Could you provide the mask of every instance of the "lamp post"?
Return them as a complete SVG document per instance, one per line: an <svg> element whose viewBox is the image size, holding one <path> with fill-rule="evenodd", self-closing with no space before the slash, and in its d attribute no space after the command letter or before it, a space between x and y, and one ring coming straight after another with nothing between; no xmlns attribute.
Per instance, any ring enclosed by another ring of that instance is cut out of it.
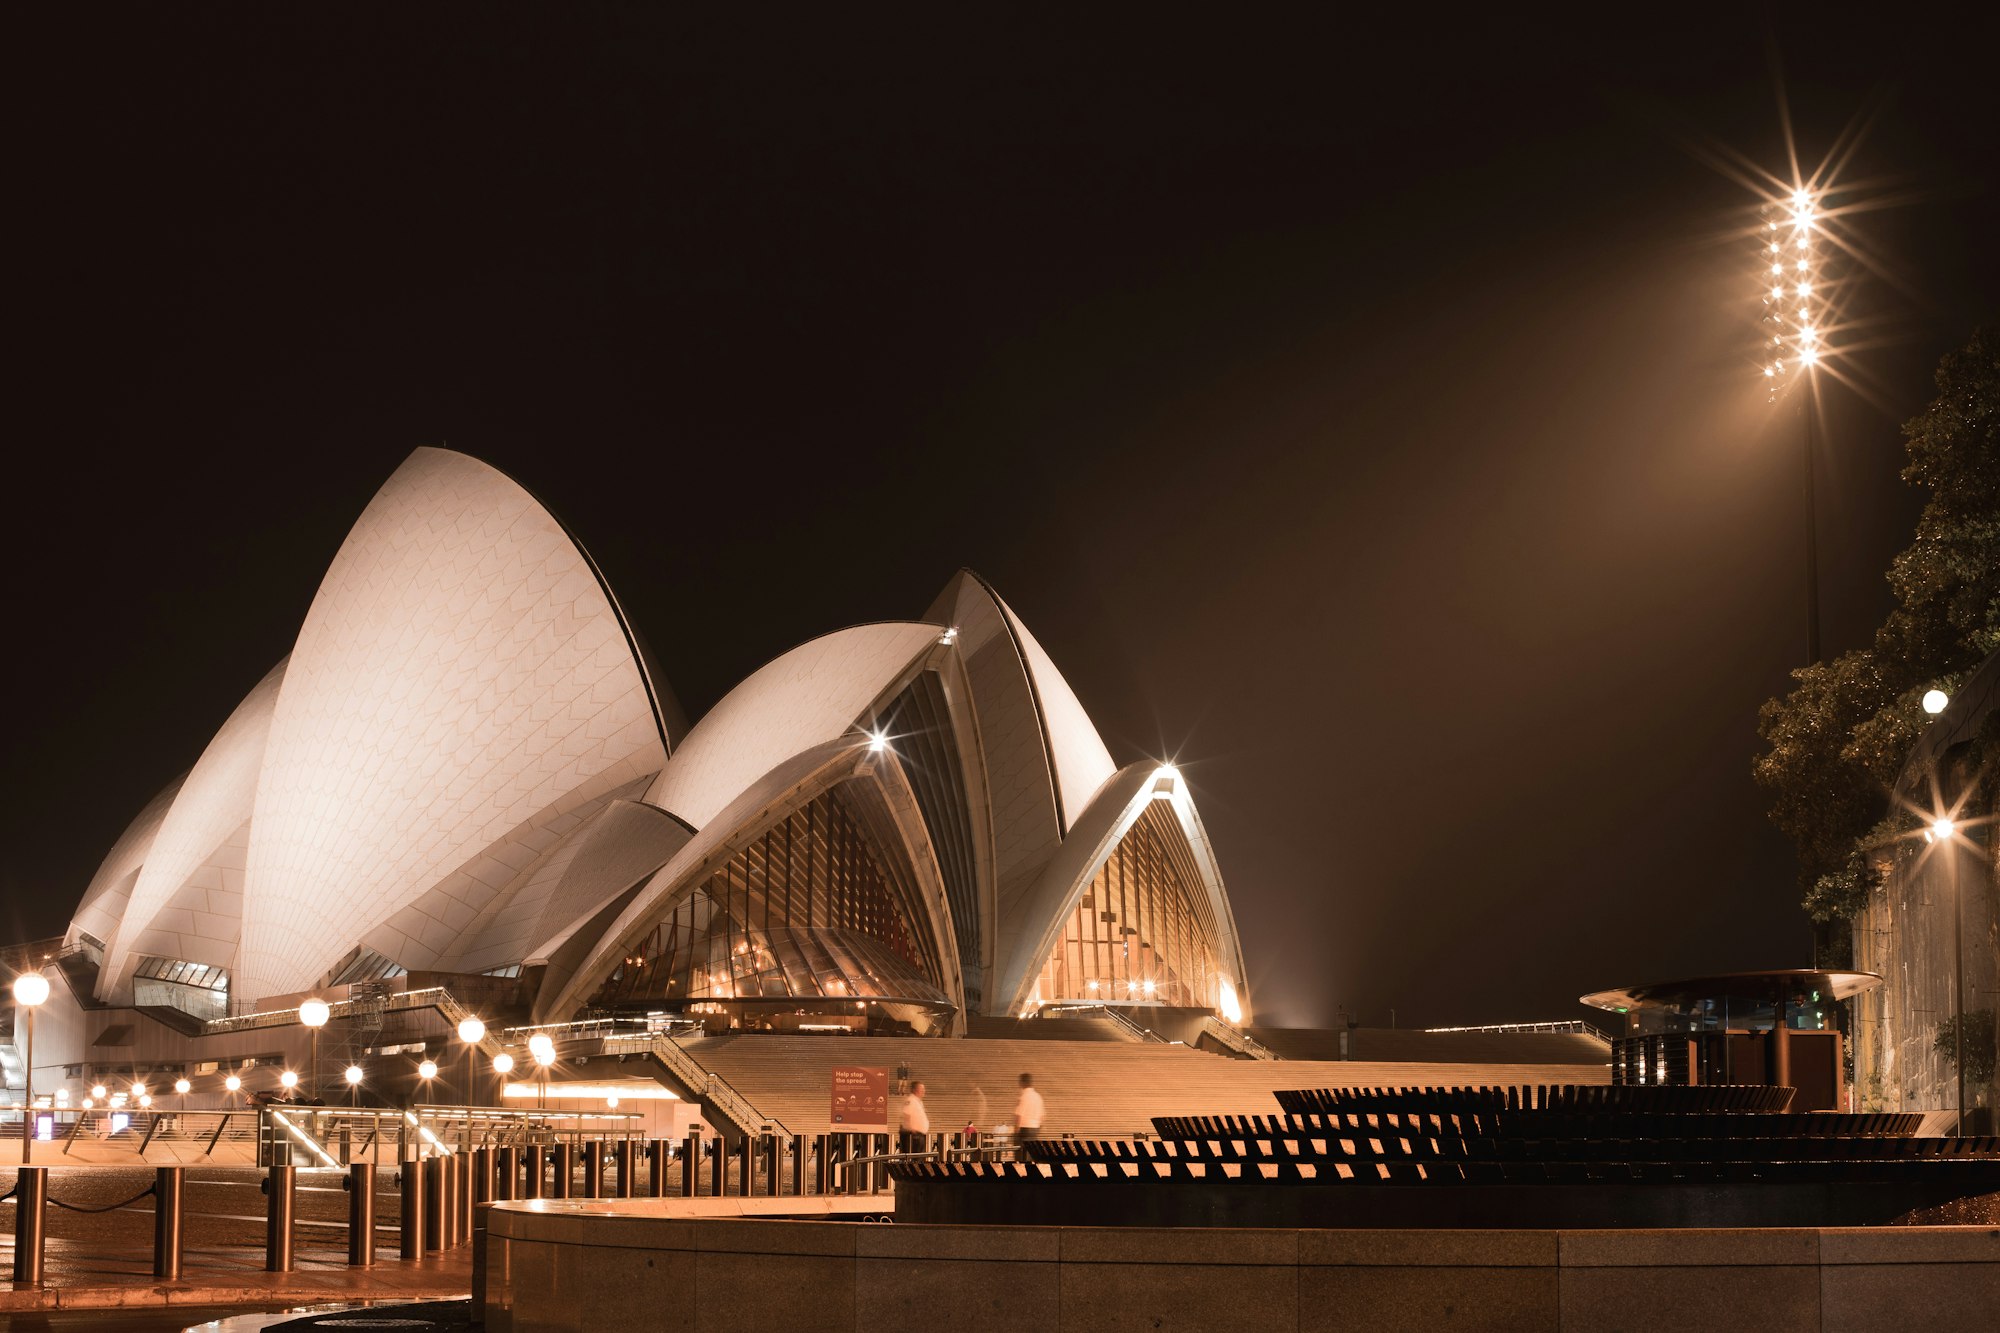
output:
<svg viewBox="0 0 2000 1333"><path fill-rule="evenodd" d="M350 1103L352 1107L358 1107L358 1089L364 1077L364 1071L357 1065L349 1065L344 1072L344 1078L350 1089Z"/></svg>
<svg viewBox="0 0 2000 1333"><path fill-rule="evenodd" d="M174 1089L180 1100L179 1108L184 1116L186 1109L186 1097L191 1089L191 1081L183 1077L175 1081Z"/></svg>
<svg viewBox="0 0 2000 1333"><path fill-rule="evenodd" d="M1966 1135L1965 1116L1966 1108L1964 1046L1965 1031L1964 988L1964 959L1962 943L1962 908L1957 855L1954 839L1957 830L1955 822L1949 816L1936 819L1927 831L1931 841L1945 845L1953 906L1954 972L1954 1029L1953 1054L1956 1084L1955 1132L1961 1136Z"/></svg>
<svg viewBox="0 0 2000 1333"><path fill-rule="evenodd" d="M1776 396L1779 381L1799 370L1806 513L1807 631L1809 665L1822 661L1817 556L1813 400L1814 372L1826 352L1824 304L1814 244L1819 220L1818 200L1810 189L1799 187L1784 202L1784 220L1767 216L1766 228L1760 232L1760 281L1770 335L1765 349L1770 358L1763 371Z"/></svg>
<svg viewBox="0 0 2000 1333"><path fill-rule="evenodd" d="M538 1110L546 1110L546 1091L549 1068L555 1063L555 1052L553 1040L545 1033L537 1032L530 1039L529 1046L530 1052L538 1069L539 1084L538 1091Z"/></svg>
<svg viewBox="0 0 2000 1333"><path fill-rule="evenodd" d="M515 1059L510 1053L503 1051L493 1056L492 1067L496 1077L496 1088L495 1093L496 1101L504 1105L506 1076L511 1073L515 1066Z"/></svg>
<svg viewBox="0 0 2000 1333"><path fill-rule="evenodd" d="M280 1076L280 1083L286 1093L286 1099L290 1101L296 1099L296 1091L299 1081L299 1076L294 1070L284 1070Z"/></svg>
<svg viewBox="0 0 2000 1333"><path fill-rule="evenodd" d="M476 1017L468 1016L457 1024L457 1035L466 1048L466 1078L463 1094L467 1109L462 1137L462 1148L470 1152L471 1108L474 1100L475 1084L475 1056L479 1045L486 1033L485 1023Z"/></svg>
<svg viewBox="0 0 2000 1333"><path fill-rule="evenodd" d="M309 1067L309 1092L316 1097L319 1087L319 1032L328 1022L330 1015L330 1006L319 998L310 998L300 1004L298 1012L300 1022L309 1029L311 1038L311 1051Z"/></svg>
<svg viewBox="0 0 2000 1333"><path fill-rule="evenodd" d="M34 1068L33 1046L35 1010L47 1000L51 989L47 980L39 971L29 971L18 975L12 984L12 991L16 1004L26 1015L22 1160L24 1166L30 1163L33 1138L34 1108L33 1072Z"/></svg>
<svg viewBox="0 0 2000 1333"><path fill-rule="evenodd" d="M231 1074L224 1080L224 1086L229 1098L230 1105L234 1106L236 1094L241 1091L242 1081L239 1075Z"/></svg>

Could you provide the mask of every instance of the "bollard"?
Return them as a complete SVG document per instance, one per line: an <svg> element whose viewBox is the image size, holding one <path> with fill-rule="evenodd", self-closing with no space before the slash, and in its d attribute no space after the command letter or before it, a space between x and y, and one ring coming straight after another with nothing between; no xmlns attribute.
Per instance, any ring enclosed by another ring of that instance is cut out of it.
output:
<svg viewBox="0 0 2000 1333"><path fill-rule="evenodd" d="M781 1176L781 1140L777 1135L768 1133L761 1139L764 1147L766 1192L770 1196L775 1197L783 1194Z"/></svg>
<svg viewBox="0 0 2000 1333"><path fill-rule="evenodd" d="M670 1139L653 1139L647 1145L648 1159L648 1195L656 1198L667 1197L667 1172L671 1150Z"/></svg>
<svg viewBox="0 0 2000 1333"><path fill-rule="evenodd" d="M581 1197L594 1200L603 1197L603 1145L601 1141L592 1141L583 1145L582 1156L583 1179Z"/></svg>
<svg viewBox="0 0 2000 1333"><path fill-rule="evenodd" d="M806 1153L806 1139L804 1135L794 1135L791 1144L792 1162L790 1191L793 1196L801 1196L804 1192L804 1172Z"/></svg>
<svg viewBox="0 0 2000 1333"><path fill-rule="evenodd" d="M719 1132L712 1138L709 1171L712 1197L722 1198L726 1193L727 1141Z"/></svg>
<svg viewBox="0 0 2000 1333"><path fill-rule="evenodd" d="M629 1138L616 1143L614 1151L617 1180L614 1196L622 1199L635 1197L635 1183L633 1176L635 1157L635 1143Z"/></svg>
<svg viewBox="0 0 2000 1333"><path fill-rule="evenodd" d="M468 1245L472 1238L472 1218L474 1210L474 1196L477 1184L477 1163L473 1150L462 1150L455 1155L458 1163L458 1185L456 1193L457 1210L455 1214L457 1244Z"/></svg>
<svg viewBox="0 0 2000 1333"><path fill-rule="evenodd" d="M509 1201L516 1197L519 1180L519 1154L512 1145L496 1149L496 1169L494 1175L494 1190L493 1197L495 1201Z"/></svg>
<svg viewBox="0 0 2000 1333"><path fill-rule="evenodd" d="M814 1157L815 1163L813 1176L814 1186L813 1192L818 1195L828 1194L829 1176L829 1162L828 1157L830 1136L822 1133L814 1136Z"/></svg>
<svg viewBox="0 0 2000 1333"><path fill-rule="evenodd" d="M39 1286L43 1283L46 1230L46 1208L49 1167L22 1166L18 1173L15 1189L17 1208L13 1281L18 1286Z"/></svg>
<svg viewBox="0 0 2000 1333"><path fill-rule="evenodd" d="M357 1162L350 1166L346 1184L349 1192L348 1243L348 1265L355 1267L371 1267L375 1260L374 1209L375 1195L375 1168L371 1163Z"/></svg>
<svg viewBox="0 0 2000 1333"><path fill-rule="evenodd" d="M524 1149L525 1168L526 1172L523 1191L520 1197L526 1199L542 1198L545 1173L545 1147L539 1144L530 1144Z"/></svg>
<svg viewBox="0 0 2000 1333"><path fill-rule="evenodd" d="M156 1168L154 1235L154 1261L153 1274L156 1278L174 1280L182 1276L185 1167L174 1166Z"/></svg>
<svg viewBox="0 0 2000 1333"><path fill-rule="evenodd" d="M406 1160L402 1164L399 1181L400 1199L400 1254L403 1259L422 1259L425 1250L424 1211L422 1201L422 1165L420 1161Z"/></svg>
<svg viewBox="0 0 2000 1333"><path fill-rule="evenodd" d="M692 1131L688 1134L683 1148L681 1178L681 1192L684 1197L694 1197L698 1191L700 1161L700 1136Z"/></svg>
<svg viewBox="0 0 2000 1333"><path fill-rule="evenodd" d="M738 1179L738 1196L746 1198L752 1196L754 1183L754 1171L755 1141L750 1135L743 1135L737 1141L735 1154Z"/></svg>
<svg viewBox="0 0 2000 1333"><path fill-rule="evenodd" d="M494 1149L483 1147L472 1151L472 1172L473 1188L471 1202L476 1214L477 1207L494 1201L495 1177Z"/></svg>
<svg viewBox="0 0 2000 1333"><path fill-rule="evenodd" d="M573 1150L569 1143L559 1143L553 1151L554 1169L554 1177L549 1197L559 1199L570 1198L573 1172Z"/></svg>
<svg viewBox="0 0 2000 1333"><path fill-rule="evenodd" d="M441 1155L441 1180L440 1215L442 1223L441 1249L454 1249L462 1242L463 1230L461 1223L462 1196L469 1183L465 1172L463 1154L448 1152Z"/></svg>
<svg viewBox="0 0 2000 1333"><path fill-rule="evenodd" d="M297 1167L290 1165L274 1165L269 1168L265 1184L268 1195L265 1270L271 1272L290 1272L293 1268L293 1229Z"/></svg>
<svg viewBox="0 0 2000 1333"><path fill-rule="evenodd" d="M443 1197L444 1179L441 1158L434 1156L422 1161L419 1174L423 1214L424 1251L428 1253L442 1252L443 1246Z"/></svg>

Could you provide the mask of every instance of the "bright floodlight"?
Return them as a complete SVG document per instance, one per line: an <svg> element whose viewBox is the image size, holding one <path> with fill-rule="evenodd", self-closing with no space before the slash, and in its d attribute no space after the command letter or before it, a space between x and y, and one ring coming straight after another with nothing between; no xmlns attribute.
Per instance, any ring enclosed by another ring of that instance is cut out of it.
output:
<svg viewBox="0 0 2000 1333"><path fill-rule="evenodd" d="M555 1059L554 1043L547 1034L539 1032L530 1037L529 1046L530 1053L536 1064L546 1067L553 1064Z"/></svg>
<svg viewBox="0 0 2000 1333"><path fill-rule="evenodd" d="M240 1091L243 1082L239 1076L232 1074L225 1079L224 1087L227 1091L233 1093Z"/></svg>
<svg viewBox="0 0 2000 1333"><path fill-rule="evenodd" d="M175 1092L180 1095L186 1095L191 1089L191 1083L187 1078L177 1079L174 1085Z"/></svg>
<svg viewBox="0 0 2000 1333"><path fill-rule="evenodd" d="M880 732L870 733L868 748L871 753L880 753L886 751L890 745L886 734Z"/></svg>
<svg viewBox="0 0 2000 1333"><path fill-rule="evenodd" d="M134 1082L131 1088L131 1095L135 1098L143 1096L147 1093L147 1086L142 1082Z"/></svg>
<svg viewBox="0 0 2000 1333"><path fill-rule="evenodd" d="M515 1062L510 1053L502 1052L494 1057L492 1063L494 1071L498 1074L504 1076L513 1070Z"/></svg>
<svg viewBox="0 0 2000 1333"><path fill-rule="evenodd" d="M364 1071L357 1065L349 1065L344 1072L344 1077L349 1086L357 1086L363 1081Z"/></svg>
<svg viewBox="0 0 2000 1333"><path fill-rule="evenodd" d="M280 1074L280 1084L288 1090L297 1087L299 1077L295 1071L285 1070Z"/></svg>
<svg viewBox="0 0 2000 1333"><path fill-rule="evenodd" d="M419 1064L418 1069L419 1076L426 1080L434 1079L438 1071L438 1065L432 1060L426 1059Z"/></svg>
<svg viewBox="0 0 2000 1333"><path fill-rule="evenodd" d="M13 995L18 1004L28 1007L38 1006L46 1001L51 990L47 979L38 972L24 972L15 979L12 986Z"/></svg>
<svg viewBox="0 0 2000 1333"><path fill-rule="evenodd" d="M1794 192L1791 202L1795 209L1803 210L1809 208L1812 202L1812 195L1806 190L1802 188Z"/></svg>
<svg viewBox="0 0 2000 1333"><path fill-rule="evenodd" d="M320 1028L328 1022L330 1015L330 1006L322 1000L313 997L300 1004L298 1011L300 1023L310 1028Z"/></svg>
<svg viewBox="0 0 2000 1333"><path fill-rule="evenodd" d="M150 1095L143 1095L138 1099L138 1103L142 1109L149 1109L154 1101Z"/></svg>
<svg viewBox="0 0 2000 1333"><path fill-rule="evenodd" d="M1801 350L1799 358L1802 363L1809 366L1817 364L1820 358L1819 351L1809 347Z"/></svg>
<svg viewBox="0 0 2000 1333"><path fill-rule="evenodd" d="M1948 817L1941 817L1931 824L1929 831L1934 840L1948 840L1953 836L1956 830L1955 822Z"/></svg>
<svg viewBox="0 0 2000 1333"><path fill-rule="evenodd" d="M468 1044L479 1043L485 1035L486 1029L484 1022L475 1017L468 1017L457 1024L457 1032L460 1040Z"/></svg>
<svg viewBox="0 0 2000 1333"><path fill-rule="evenodd" d="M98 1101L102 1101L108 1096L108 1090L103 1084L93 1085L91 1092L92 1098Z"/></svg>
<svg viewBox="0 0 2000 1333"><path fill-rule="evenodd" d="M619 1104L619 1097L615 1094L607 1094L606 1101L607 1109L615 1110Z"/></svg>
<svg viewBox="0 0 2000 1333"><path fill-rule="evenodd" d="M1942 690L1933 688L1925 693L1922 699L1922 707L1926 713L1934 716L1940 713L1948 706L1949 696Z"/></svg>

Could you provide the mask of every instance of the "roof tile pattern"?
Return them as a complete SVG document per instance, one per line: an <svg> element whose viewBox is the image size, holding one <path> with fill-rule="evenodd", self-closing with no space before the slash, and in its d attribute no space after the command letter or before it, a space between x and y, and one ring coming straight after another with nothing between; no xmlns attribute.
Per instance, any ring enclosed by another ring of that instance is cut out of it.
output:
<svg viewBox="0 0 2000 1333"><path fill-rule="evenodd" d="M99 985L100 997L107 998L128 981L141 957L150 954L225 966L230 961L240 929L243 848L224 850L224 841L247 833L268 736L287 662L281 661L254 686L213 737L183 783L136 880L115 937L107 939L107 957ZM203 882L182 894L198 871ZM172 921L159 919L172 905ZM201 947L201 939L222 947Z"/></svg>
<svg viewBox="0 0 2000 1333"><path fill-rule="evenodd" d="M586 559L550 515L511 479L466 455L425 448L412 455L372 500L336 556L306 617L277 701L252 826L237 995L248 1001L309 986L348 949L438 882L544 810L587 799L593 783L630 781L659 770L666 757L659 726L622 625Z"/></svg>

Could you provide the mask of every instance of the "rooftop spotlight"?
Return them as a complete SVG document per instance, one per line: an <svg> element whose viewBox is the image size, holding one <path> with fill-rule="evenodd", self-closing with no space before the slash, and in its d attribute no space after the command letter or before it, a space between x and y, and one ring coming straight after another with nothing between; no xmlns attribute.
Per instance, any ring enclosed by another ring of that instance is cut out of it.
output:
<svg viewBox="0 0 2000 1333"><path fill-rule="evenodd" d="M1940 817L1931 824L1927 834L1934 840L1949 840L1956 831L1956 824L1950 817Z"/></svg>
<svg viewBox="0 0 2000 1333"><path fill-rule="evenodd" d="M885 733L879 732L872 732L869 737L868 750L872 753L880 753L886 751L889 747L889 740Z"/></svg>
<svg viewBox="0 0 2000 1333"><path fill-rule="evenodd" d="M1934 688L1925 693L1922 698L1922 707L1927 714L1935 716L1943 711L1949 705L1949 696L1942 690Z"/></svg>

